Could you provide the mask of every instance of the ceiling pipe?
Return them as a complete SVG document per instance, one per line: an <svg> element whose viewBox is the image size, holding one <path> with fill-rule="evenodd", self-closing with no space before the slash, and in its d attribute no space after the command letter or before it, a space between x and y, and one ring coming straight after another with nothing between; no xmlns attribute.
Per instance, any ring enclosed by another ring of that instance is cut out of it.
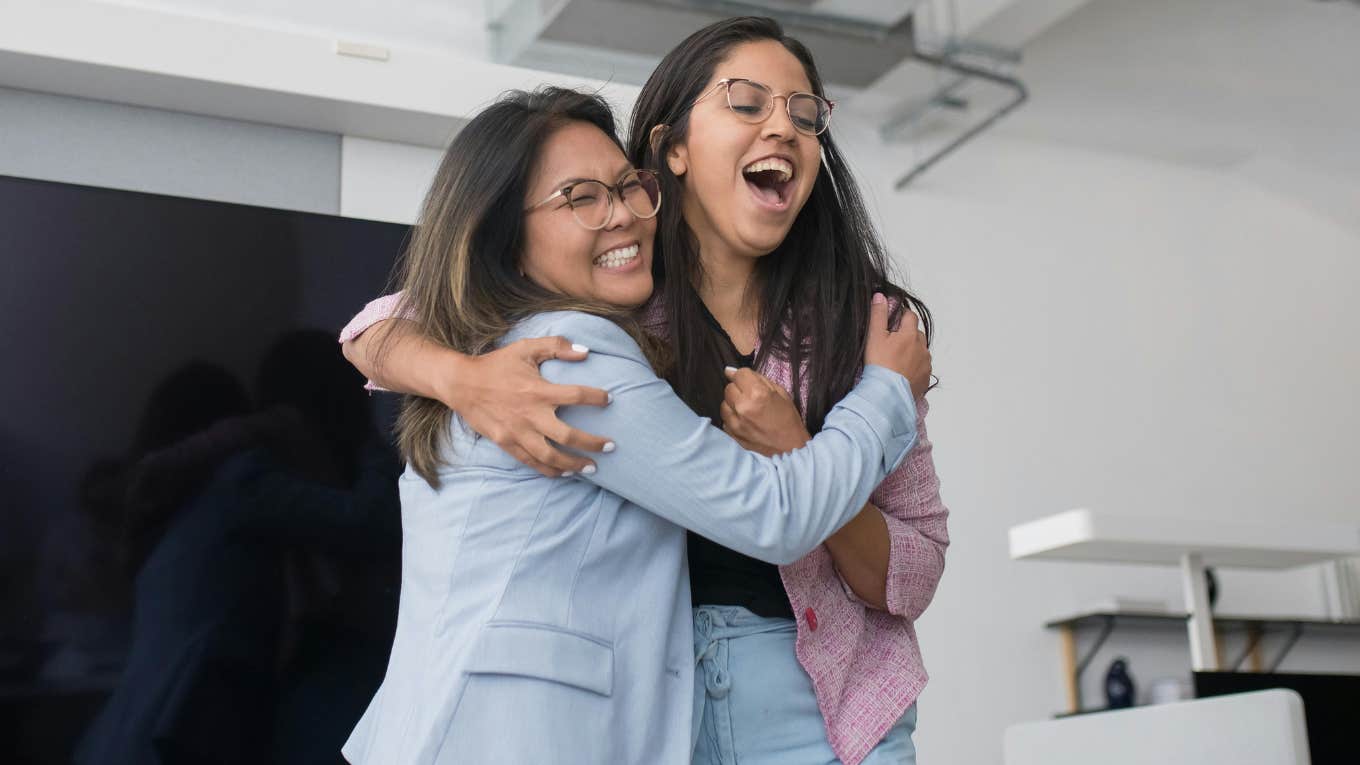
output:
<svg viewBox="0 0 1360 765"><path fill-rule="evenodd" d="M895 139L905 126L920 119L930 107L958 108L962 103L953 93L970 80L981 80L1001 86L1013 92L1011 99L984 120L914 165L911 169L894 182L893 190L900 191L936 164L1029 100L1029 93L1024 83L1017 78L960 62L946 55L934 55L917 51L911 54L912 59L958 75L953 81L936 92L924 106L908 110L883 125L879 133L887 140Z"/></svg>

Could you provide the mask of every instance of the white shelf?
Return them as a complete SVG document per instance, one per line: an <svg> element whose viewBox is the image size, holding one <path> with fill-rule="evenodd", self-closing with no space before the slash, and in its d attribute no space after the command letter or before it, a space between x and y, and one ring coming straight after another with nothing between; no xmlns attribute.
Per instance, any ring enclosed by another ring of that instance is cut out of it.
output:
<svg viewBox="0 0 1360 765"><path fill-rule="evenodd" d="M1185 554L1198 553L1206 566L1272 569L1283 569L1350 556L1360 556L1360 525L1293 521L1274 524L1247 523L1193 518L1165 518L1124 516L1085 509L1075 509L1011 527L1009 534L1011 559L1029 559L1165 565L1180 565Z"/></svg>
<svg viewBox="0 0 1360 765"><path fill-rule="evenodd" d="M168 13L140 7L75 0L5 0L0 5L0 86L24 89L442 148L460 125L506 89L534 87L545 82L600 91L623 115L631 108L639 88L513 66L416 47L390 48L387 61L336 54L337 40L325 36Z"/></svg>

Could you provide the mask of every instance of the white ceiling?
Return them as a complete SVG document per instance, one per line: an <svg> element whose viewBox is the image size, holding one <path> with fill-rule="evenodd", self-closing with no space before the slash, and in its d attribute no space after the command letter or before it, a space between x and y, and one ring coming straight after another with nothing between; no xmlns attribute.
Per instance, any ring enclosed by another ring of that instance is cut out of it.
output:
<svg viewBox="0 0 1360 765"><path fill-rule="evenodd" d="M1031 102L997 129L1006 134L1242 174L1271 188L1292 194L1353 227L1360 227L1360 86L1360 4L1336 2L1257 0L1094 0L1027 46L1022 73L1033 94Z"/></svg>
<svg viewBox="0 0 1360 765"><path fill-rule="evenodd" d="M490 38L487 28L488 14L501 15L511 6L546 8L560 6L566 0L290 0L284 4L274 0L94 0L108 4L133 6L241 24L323 34L353 41L394 47L409 46L447 51L483 59L490 57ZM740 0L745 5L763 5L883 24L897 23L909 9L918 9L918 28L924 36L944 36L972 28L998 16L1003 9L1022 4L1037 8L1057 5L1068 8L1086 0ZM619 75L650 70L650 63L635 55L617 54ZM653 53L657 60L665 51L659 50ZM895 95L888 91L884 96L891 100Z"/></svg>
<svg viewBox="0 0 1360 765"><path fill-rule="evenodd" d="M920 35L940 37L958 32L1006 47L1024 47L1025 59L1016 71L1030 87L1033 100L997 128L1008 133L1219 168L1245 168L1284 182L1271 163L1286 163L1317 176L1360 182L1360 94L1353 77L1360 69L1360 4L1302 0L920 0L917 25ZM488 52L487 7L496 2L499 9L511 0L185 0L97 0L204 16L239 23L318 32L359 42L438 49L484 59ZM916 87L904 66L853 99L850 112L872 122ZM890 14L911 0L765 0L840 15ZM552 5L556 0L513 0Z"/></svg>
<svg viewBox="0 0 1360 765"><path fill-rule="evenodd" d="M476 57L483 57L486 47L486 7L493 0L288 0L284 3L277 0L95 0L107 4L140 7L236 23L331 35L341 38L395 47L406 45L442 50L454 50Z"/></svg>

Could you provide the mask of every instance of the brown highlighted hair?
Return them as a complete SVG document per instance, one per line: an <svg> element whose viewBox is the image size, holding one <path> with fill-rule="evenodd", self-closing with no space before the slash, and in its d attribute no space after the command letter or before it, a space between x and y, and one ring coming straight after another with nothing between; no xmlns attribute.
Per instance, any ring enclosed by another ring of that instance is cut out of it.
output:
<svg viewBox="0 0 1360 765"><path fill-rule="evenodd" d="M449 145L427 195L410 243L398 265L394 283L404 294L396 314L413 320L424 337L470 356L492 351L516 323L538 312L567 310L586 312L613 320L635 338L656 366L661 348L642 331L630 308L606 305L548 291L519 273L526 242L523 207L542 147L556 130L574 121L595 125L621 148L610 107L599 96L557 87L544 87L531 92L510 91L472 119ZM408 395L403 401L396 428L398 448L411 467L434 488L439 488L438 470L448 461L444 451L452 412L439 401ZM380 345L378 361L390 350L390 335Z"/></svg>

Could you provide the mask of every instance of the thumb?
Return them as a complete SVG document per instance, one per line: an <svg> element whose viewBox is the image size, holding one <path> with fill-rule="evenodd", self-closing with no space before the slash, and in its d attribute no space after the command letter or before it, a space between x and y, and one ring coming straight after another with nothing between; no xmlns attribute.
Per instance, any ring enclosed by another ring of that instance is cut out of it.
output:
<svg viewBox="0 0 1360 765"><path fill-rule="evenodd" d="M869 322L869 336L872 337L876 334L885 334L888 330L888 321L889 313L887 299L880 293L874 293L871 304Z"/></svg>

